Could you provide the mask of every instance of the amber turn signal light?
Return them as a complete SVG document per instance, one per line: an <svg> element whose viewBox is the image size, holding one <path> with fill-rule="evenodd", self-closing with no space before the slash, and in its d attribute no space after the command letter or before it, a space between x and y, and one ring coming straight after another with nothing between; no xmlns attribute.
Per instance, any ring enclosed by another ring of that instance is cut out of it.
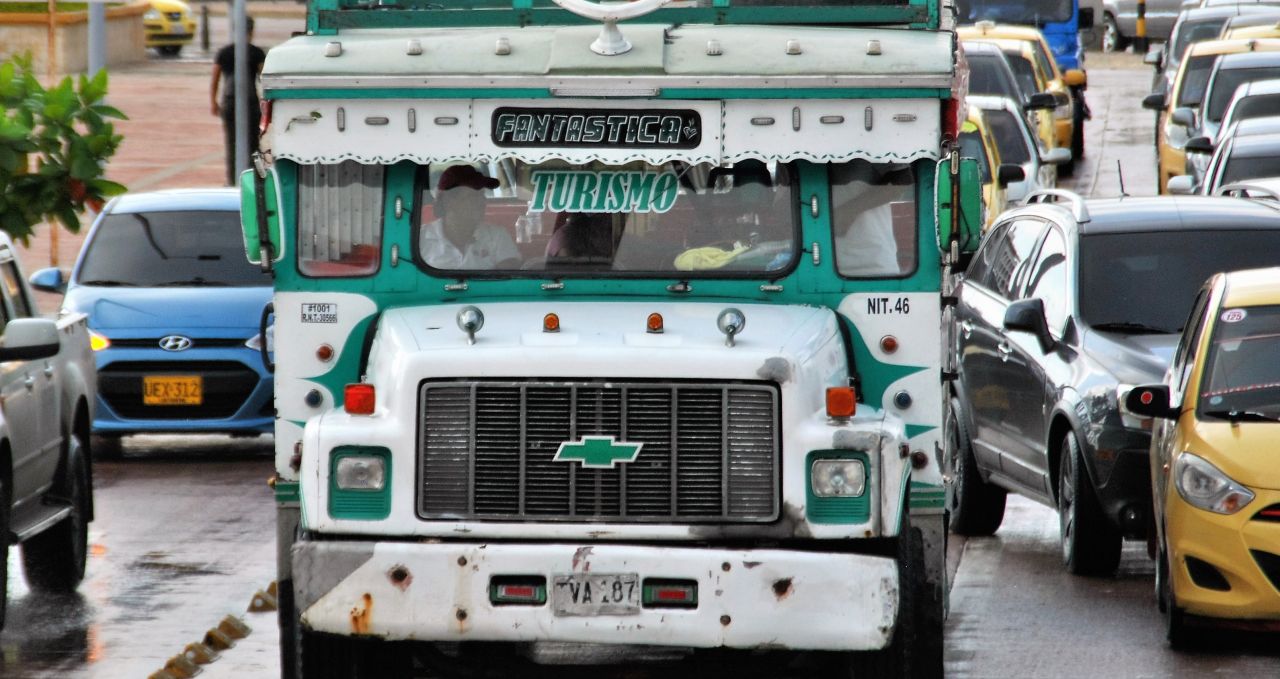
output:
<svg viewBox="0 0 1280 679"><path fill-rule="evenodd" d="M646 322L646 328L648 333L658 334L663 332L664 328L664 320L661 314L656 312L648 315Z"/></svg>
<svg viewBox="0 0 1280 679"><path fill-rule="evenodd" d="M853 387L845 387L829 387L826 392L826 408L828 416L834 418L850 418L856 413L856 393Z"/></svg>
<svg viewBox="0 0 1280 679"><path fill-rule="evenodd" d="M551 333L560 332L560 320L557 314L553 313L549 313L544 316L543 323L543 332Z"/></svg>
<svg viewBox="0 0 1280 679"><path fill-rule="evenodd" d="M373 385L365 383L347 384L344 391L344 408L347 413L355 415L370 415L374 412L376 401L376 393Z"/></svg>

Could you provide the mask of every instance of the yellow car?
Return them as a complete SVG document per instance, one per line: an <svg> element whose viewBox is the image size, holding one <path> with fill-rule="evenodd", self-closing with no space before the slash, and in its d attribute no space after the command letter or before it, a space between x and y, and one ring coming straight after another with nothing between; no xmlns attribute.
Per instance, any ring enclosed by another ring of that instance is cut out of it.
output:
<svg viewBox="0 0 1280 679"><path fill-rule="evenodd" d="M1253 39L1280 38L1280 23L1262 26L1248 26L1226 30L1220 37L1221 39L1240 40Z"/></svg>
<svg viewBox="0 0 1280 679"><path fill-rule="evenodd" d="M1024 88L1033 87L1027 93L1048 91L1056 95L1060 102L1051 115L1041 115L1044 131L1041 135L1047 148L1063 147L1072 149L1074 159L1062 167L1063 174L1069 176L1073 172L1075 160L1084 156L1083 129L1084 111L1083 90L1087 85L1087 76L1083 70L1073 69L1063 72L1059 69L1046 40L1039 30L1031 27L997 24L990 22L979 22L975 25L957 28L958 39L993 42L1004 51Z"/></svg>
<svg viewBox="0 0 1280 679"><path fill-rule="evenodd" d="M1025 180L1025 172L1021 165L1009 164L1002 164L997 145L981 109L971 108L968 113L968 117L962 126L958 141L961 156L978 159L983 185L983 197L984 213L983 228L984 234L1007 207L1006 188L1010 183Z"/></svg>
<svg viewBox="0 0 1280 679"><path fill-rule="evenodd" d="M154 48L162 54L176 57L184 46L190 44L194 38L196 25L189 5L179 0L150 0L151 7L143 16L145 36L145 47Z"/></svg>
<svg viewBox="0 0 1280 679"><path fill-rule="evenodd" d="M1280 39L1258 39L1254 40L1215 40L1195 43L1188 47L1175 76L1169 93L1156 92L1144 98L1142 107L1157 111L1157 130L1156 139L1158 158L1158 193L1166 193L1169 178L1186 174L1186 160L1185 145L1191 136L1214 64L1221 55L1258 51L1280 51Z"/></svg>
<svg viewBox="0 0 1280 679"><path fill-rule="evenodd" d="M1135 415L1155 418L1150 458L1157 541L1157 597L1166 617L1168 640L1176 647L1195 642L1190 624L1229 620L1232 627L1280 630L1280 467L1275 456L1280 447L1280 268L1217 274L1202 288L1164 384L1133 387L1125 399L1126 409Z"/></svg>

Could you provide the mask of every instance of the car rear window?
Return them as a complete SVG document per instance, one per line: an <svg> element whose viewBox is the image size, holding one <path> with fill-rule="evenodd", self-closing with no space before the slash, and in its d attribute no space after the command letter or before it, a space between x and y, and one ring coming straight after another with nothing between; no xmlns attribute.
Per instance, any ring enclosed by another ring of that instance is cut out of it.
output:
<svg viewBox="0 0 1280 679"><path fill-rule="evenodd" d="M1079 300L1081 319L1090 327L1146 326L1152 332L1180 333L1199 289L1211 275L1223 271L1280 265L1280 230L1239 230L1207 229L1202 231L1180 230L1137 233L1086 234L1080 238L1079 275Z"/></svg>
<svg viewBox="0 0 1280 679"><path fill-rule="evenodd" d="M238 211L191 210L124 213L106 215L89 242L77 280L83 285L144 287L167 286L271 286L270 276L248 262L245 256Z"/></svg>

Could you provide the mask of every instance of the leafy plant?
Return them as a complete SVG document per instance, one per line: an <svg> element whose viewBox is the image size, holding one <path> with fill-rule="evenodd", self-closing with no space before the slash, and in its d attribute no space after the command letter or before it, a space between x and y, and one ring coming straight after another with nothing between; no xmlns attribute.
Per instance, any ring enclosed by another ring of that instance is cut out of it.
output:
<svg viewBox="0 0 1280 679"><path fill-rule="evenodd" d="M123 140L110 120L127 118L122 112L104 103L109 77L104 69L91 78L81 75L74 81L69 75L55 86L46 89L33 74L30 54L0 62L0 228L25 244L41 221L59 222L73 233L80 229L79 215L88 207L98 212L107 198L123 193L126 187L104 178L104 166ZM28 172L28 161L34 159L35 171Z"/></svg>

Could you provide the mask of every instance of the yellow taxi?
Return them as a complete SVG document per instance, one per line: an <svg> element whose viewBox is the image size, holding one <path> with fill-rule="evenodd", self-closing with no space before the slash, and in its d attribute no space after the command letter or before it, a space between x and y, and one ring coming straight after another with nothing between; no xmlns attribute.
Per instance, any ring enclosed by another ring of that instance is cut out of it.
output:
<svg viewBox="0 0 1280 679"><path fill-rule="evenodd" d="M1261 26L1247 26L1226 30L1219 38L1226 40L1240 40L1274 38L1280 38L1280 23Z"/></svg>
<svg viewBox="0 0 1280 679"><path fill-rule="evenodd" d="M961 156L978 159L983 187L983 198L984 212L983 229L984 233L993 224L1000 213L1007 207L1006 187L1011 183L1025 180L1025 172L1021 165L1009 164L1002 164L996 142L985 119L983 111L976 108L970 108L966 120L962 125L958 141Z"/></svg>
<svg viewBox="0 0 1280 679"><path fill-rule="evenodd" d="M1157 545L1157 598L1166 619L1169 642L1182 647L1196 640L1187 630L1193 624L1229 620L1232 626L1280 631L1280 466L1275 457L1280 448L1280 268L1217 274L1201 289L1164 384L1132 387L1124 404L1133 415L1155 418L1150 457Z"/></svg>
<svg viewBox="0 0 1280 679"><path fill-rule="evenodd" d="M1187 173L1185 145L1191 136L1213 67L1221 55L1258 51L1280 51L1280 39L1253 39L1249 40L1214 40L1191 44L1187 49L1168 93L1157 91L1144 98L1142 107L1157 111L1157 128L1156 141L1158 157L1158 193L1167 193L1168 179Z"/></svg>
<svg viewBox="0 0 1280 679"><path fill-rule="evenodd" d="M1065 72L1060 71L1044 36L1037 28L999 24L984 21L957 29L957 37L962 40L973 40L994 43L1006 54L1014 71L1028 95L1037 92L1052 92L1060 102L1050 115L1042 113L1042 138L1047 148L1063 147L1073 149L1073 162L1083 156L1083 127L1077 135L1076 127L1083 124L1083 107L1077 107L1073 90L1078 92L1087 86L1087 76L1083 70L1071 69ZM1068 176L1072 168L1064 167Z"/></svg>
<svg viewBox="0 0 1280 679"><path fill-rule="evenodd" d="M180 0L150 0L150 7L143 17L146 47L155 49L162 54L169 56L177 56L183 47L194 40L196 25L190 6Z"/></svg>

